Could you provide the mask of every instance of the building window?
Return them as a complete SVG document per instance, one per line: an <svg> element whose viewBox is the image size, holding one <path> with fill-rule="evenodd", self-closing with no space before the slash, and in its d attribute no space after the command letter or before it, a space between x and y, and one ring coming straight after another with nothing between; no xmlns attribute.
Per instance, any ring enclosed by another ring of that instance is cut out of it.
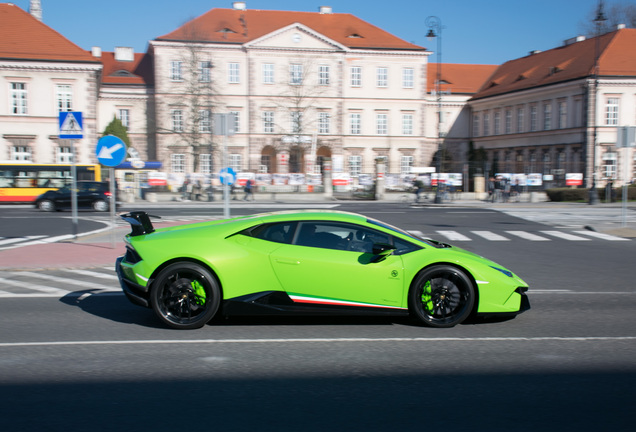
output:
<svg viewBox="0 0 636 432"><path fill-rule="evenodd" d="M353 156L349 156L349 172L351 176L356 177L360 175L362 170L362 156L358 155L351 155Z"/></svg>
<svg viewBox="0 0 636 432"><path fill-rule="evenodd" d="M240 75L240 67L239 63L229 63L228 66L228 83L232 84L236 84L240 82L239 73Z"/></svg>
<svg viewBox="0 0 636 432"><path fill-rule="evenodd" d="M199 169L200 173L205 174L211 174L212 172L212 159L211 154L200 154L199 157Z"/></svg>
<svg viewBox="0 0 636 432"><path fill-rule="evenodd" d="M301 85L303 80L303 65L301 64L291 64L290 67L290 84L295 85Z"/></svg>
<svg viewBox="0 0 636 432"><path fill-rule="evenodd" d="M329 134L330 132L330 114L326 112L320 112L319 115L319 133L324 134Z"/></svg>
<svg viewBox="0 0 636 432"><path fill-rule="evenodd" d="M330 67L327 65L320 65L319 68L319 84L322 85L329 85L330 83Z"/></svg>
<svg viewBox="0 0 636 432"><path fill-rule="evenodd" d="M608 126L617 126L618 124L619 102L619 98L608 98L606 102L605 117L605 124Z"/></svg>
<svg viewBox="0 0 636 432"><path fill-rule="evenodd" d="M183 132L184 125L183 112L181 109L176 109L171 111L172 125L172 130L175 132Z"/></svg>
<svg viewBox="0 0 636 432"><path fill-rule="evenodd" d="M181 81L183 80L182 71L182 62L180 61L171 61L170 64L170 80L173 81Z"/></svg>
<svg viewBox="0 0 636 432"><path fill-rule="evenodd" d="M378 67L377 70L377 87L387 87L388 85L388 68L384 67Z"/></svg>
<svg viewBox="0 0 636 432"><path fill-rule="evenodd" d="M272 111L263 111L262 114L263 132L266 133L273 133L274 131L274 112Z"/></svg>
<svg viewBox="0 0 636 432"><path fill-rule="evenodd" d="M56 163L63 164L73 163L72 162L73 158L72 149L71 147L66 146L64 147L58 147L57 146L55 160L56 158Z"/></svg>
<svg viewBox="0 0 636 432"><path fill-rule="evenodd" d="M413 88L414 86L414 69L412 68L404 68L403 71L403 88Z"/></svg>
<svg viewBox="0 0 636 432"><path fill-rule="evenodd" d="M171 157L171 164L172 172L175 173L185 173L185 154L172 154Z"/></svg>
<svg viewBox="0 0 636 432"><path fill-rule="evenodd" d="M523 133L524 131L524 127L523 129L524 123L524 110L522 107L518 108L517 109L517 113L516 111L517 117L517 124L516 129L517 133Z"/></svg>
<svg viewBox="0 0 636 432"><path fill-rule="evenodd" d="M229 113L234 115L234 133L239 133L240 129L240 112L238 111L232 111Z"/></svg>
<svg viewBox="0 0 636 432"><path fill-rule="evenodd" d="M235 172L239 172L242 171L242 164L241 166L242 159L242 155L240 154L230 154L229 157L229 162L230 168L232 168Z"/></svg>
<svg viewBox="0 0 636 432"><path fill-rule="evenodd" d="M558 128L561 129L567 128L567 105L566 101L559 101L558 106Z"/></svg>
<svg viewBox="0 0 636 432"><path fill-rule="evenodd" d="M13 146L11 149L11 160L16 161L32 161L32 154L30 146Z"/></svg>
<svg viewBox="0 0 636 432"><path fill-rule="evenodd" d="M530 107L530 131L533 132L537 131L537 109L536 105L534 105Z"/></svg>
<svg viewBox="0 0 636 432"><path fill-rule="evenodd" d="M377 113L376 116L376 133L379 135L387 135L388 133L388 115L384 113Z"/></svg>
<svg viewBox="0 0 636 432"><path fill-rule="evenodd" d="M351 78L351 86L354 87L361 87L361 81L362 77L361 72L361 67L359 66L352 66L350 72L351 70L350 80Z"/></svg>
<svg viewBox="0 0 636 432"><path fill-rule="evenodd" d="M412 135L413 133L413 114L402 114L402 134L405 135Z"/></svg>
<svg viewBox="0 0 636 432"><path fill-rule="evenodd" d="M129 129L130 125L130 113L129 109L118 109L117 114L118 119L120 120L123 126L127 129Z"/></svg>
<svg viewBox="0 0 636 432"><path fill-rule="evenodd" d="M402 175L406 175L410 174L414 163L414 157L409 155L403 155L402 157L401 155L400 166L400 172Z"/></svg>
<svg viewBox="0 0 636 432"><path fill-rule="evenodd" d="M511 134L512 132L512 109L506 109L505 112L505 134Z"/></svg>
<svg viewBox="0 0 636 432"><path fill-rule="evenodd" d="M613 152L607 152L602 155L603 165L603 169L604 177L610 179L615 179L617 175L617 153Z"/></svg>
<svg viewBox="0 0 636 432"><path fill-rule="evenodd" d="M199 110L198 115L199 113L199 132L202 133L210 133L211 131L211 114L210 110Z"/></svg>
<svg viewBox="0 0 636 432"><path fill-rule="evenodd" d="M488 113L484 113L483 116L483 134L484 136L488 136L490 134L489 115Z"/></svg>
<svg viewBox="0 0 636 432"><path fill-rule="evenodd" d="M473 117L473 136L478 137L476 136L481 136L479 135L480 127L479 129L480 123L480 119L478 114L474 114Z"/></svg>
<svg viewBox="0 0 636 432"><path fill-rule="evenodd" d="M545 103L543 106L543 129L545 130L549 130L552 128L551 121L552 120L551 115L551 108L552 108L550 103Z"/></svg>
<svg viewBox="0 0 636 432"><path fill-rule="evenodd" d="M262 66L262 74L263 84L274 84L274 64L270 63L264 63Z"/></svg>
<svg viewBox="0 0 636 432"><path fill-rule="evenodd" d="M27 91L25 83L11 83L11 113L18 115L27 115Z"/></svg>
<svg viewBox="0 0 636 432"><path fill-rule="evenodd" d="M350 132L352 135L356 135L361 134L361 114L359 113L350 113L349 118L350 116Z"/></svg>
<svg viewBox="0 0 636 432"><path fill-rule="evenodd" d="M57 111L60 112L72 111L72 87L69 85L56 85L56 101Z"/></svg>
<svg viewBox="0 0 636 432"><path fill-rule="evenodd" d="M211 82L211 75L212 63L209 61L200 61L198 64L198 76L199 82L206 83Z"/></svg>
<svg viewBox="0 0 636 432"><path fill-rule="evenodd" d="M498 111L497 110L494 114L494 133L495 135L499 135L501 131L500 118L500 112Z"/></svg>

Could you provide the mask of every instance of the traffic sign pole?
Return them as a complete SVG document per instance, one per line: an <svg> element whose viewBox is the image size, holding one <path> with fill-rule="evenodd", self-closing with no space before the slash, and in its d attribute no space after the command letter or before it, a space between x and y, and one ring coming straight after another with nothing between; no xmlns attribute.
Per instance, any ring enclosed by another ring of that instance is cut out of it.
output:
<svg viewBox="0 0 636 432"><path fill-rule="evenodd" d="M78 214L77 191L77 179L76 158L75 145L74 140L69 140L70 142L72 163L71 164L71 175L72 179L71 190L71 197L72 219L72 232L74 240L78 239L77 238L78 230Z"/></svg>

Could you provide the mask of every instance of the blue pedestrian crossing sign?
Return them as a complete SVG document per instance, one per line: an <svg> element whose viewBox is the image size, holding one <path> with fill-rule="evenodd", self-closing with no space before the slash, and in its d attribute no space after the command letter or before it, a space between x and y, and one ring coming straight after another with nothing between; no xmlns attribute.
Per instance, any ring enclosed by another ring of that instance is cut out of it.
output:
<svg viewBox="0 0 636 432"><path fill-rule="evenodd" d="M111 135L107 135L99 139L96 148L96 153L99 163L108 167L115 167L121 164L125 159L127 152L126 144L118 137Z"/></svg>
<svg viewBox="0 0 636 432"><path fill-rule="evenodd" d="M83 119L82 112L67 111L67 112L61 111L63 112L59 112L59 139L83 139Z"/></svg>

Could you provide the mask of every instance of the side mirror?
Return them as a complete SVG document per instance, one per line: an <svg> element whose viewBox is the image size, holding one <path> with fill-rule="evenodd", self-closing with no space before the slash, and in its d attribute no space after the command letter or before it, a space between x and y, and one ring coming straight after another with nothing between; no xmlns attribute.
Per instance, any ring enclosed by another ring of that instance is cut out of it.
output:
<svg viewBox="0 0 636 432"><path fill-rule="evenodd" d="M392 254L396 247L392 245L384 243L377 243L373 245L372 252L375 257L371 262L379 262L383 260L388 256Z"/></svg>

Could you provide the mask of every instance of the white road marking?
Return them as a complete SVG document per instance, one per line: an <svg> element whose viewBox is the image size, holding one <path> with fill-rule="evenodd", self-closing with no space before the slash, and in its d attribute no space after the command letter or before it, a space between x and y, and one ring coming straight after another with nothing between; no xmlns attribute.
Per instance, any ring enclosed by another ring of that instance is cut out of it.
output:
<svg viewBox="0 0 636 432"><path fill-rule="evenodd" d="M437 233L444 236L450 240L451 241L471 241L471 239L461 234L456 231L446 231L442 230L444 231L437 231Z"/></svg>
<svg viewBox="0 0 636 432"><path fill-rule="evenodd" d="M589 241L592 239L576 236L571 234L558 231L539 231L542 233L553 236L559 238L572 241Z"/></svg>
<svg viewBox="0 0 636 432"><path fill-rule="evenodd" d="M98 272L91 271L78 269L64 269L63 271L77 274L85 276L93 277L97 278L113 280L118 280L118 278L114 273L113 271L113 274L106 274ZM111 270L112 272L112 269L108 269Z"/></svg>
<svg viewBox="0 0 636 432"><path fill-rule="evenodd" d="M537 235L529 232L523 231L505 231L508 233L527 240L534 241L550 241L550 239L543 237Z"/></svg>
<svg viewBox="0 0 636 432"><path fill-rule="evenodd" d="M69 291L57 288L41 285L29 282L25 282L11 279L0 278L0 283L16 287L22 288L26 290L33 290L45 293L56 296L63 296L69 293ZM6 296L14 296L11 292ZM34 294L29 294L30 296L34 296ZM5 297L4 293L2 297Z"/></svg>
<svg viewBox="0 0 636 432"><path fill-rule="evenodd" d="M18 276L25 276L39 278L61 283L66 284L77 285L86 288L96 289L110 291L116 289L112 286L108 286L85 281L78 280L67 278L62 278L47 274L32 272L15 272L11 273L5 273L15 277ZM25 282L25 284L31 284Z"/></svg>
<svg viewBox="0 0 636 432"><path fill-rule="evenodd" d="M510 241L510 239L490 231L470 231L473 233L488 240L493 241Z"/></svg>
<svg viewBox="0 0 636 432"><path fill-rule="evenodd" d="M439 342L540 342L545 341L578 342L617 341L629 341L636 340L636 336L600 336L596 337L474 337L470 338L454 337L426 338L321 338L257 339L230 339L160 340L94 341L65 341L0 343L0 347L6 348L13 347L36 347L59 346L132 345L156 345L166 344L179 345L202 344L270 344L293 343L342 343L413 342L424 342L428 343Z"/></svg>
<svg viewBox="0 0 636 432"><path fill-rule="evenodd" d="M580 230L582 231L573 231L578 234L586 235L610 241L629 241L629 239L610 235L608 234L592 231L586 231Z"/></svg>

